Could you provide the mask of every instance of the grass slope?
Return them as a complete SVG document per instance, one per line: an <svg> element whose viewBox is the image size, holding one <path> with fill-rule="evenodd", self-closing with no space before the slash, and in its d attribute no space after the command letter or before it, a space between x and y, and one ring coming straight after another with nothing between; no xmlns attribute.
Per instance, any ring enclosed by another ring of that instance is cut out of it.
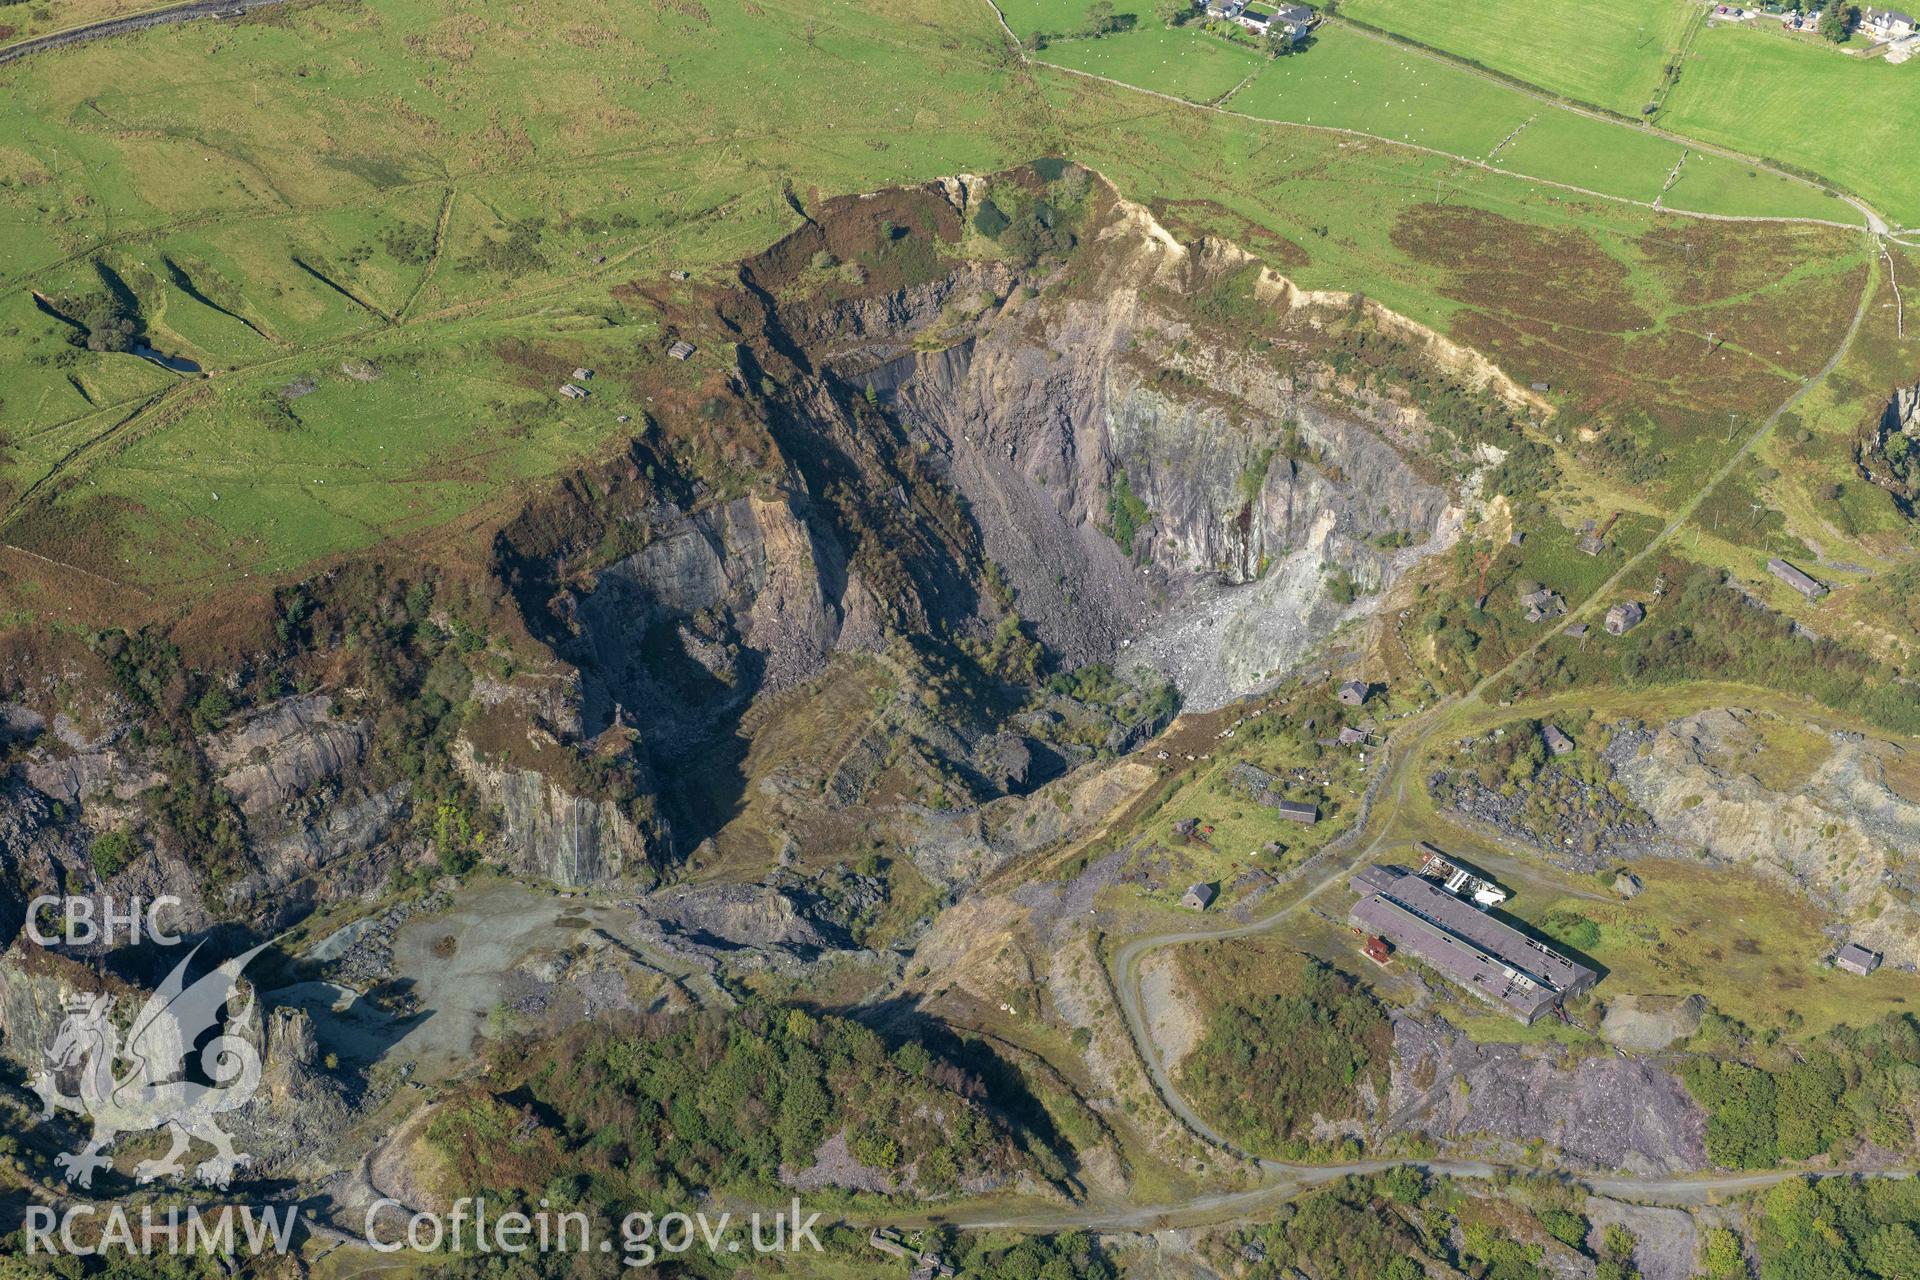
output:
<svg viewBox="0 0 1920 1280"><path fill-rule="evenodd" d="M1546 87L1571 98L1627 114L1637 114L1659 84L1664 66L1679 48L1692 6L1680 0L1628 0L1603 6L1567 5L1548 0L1350 0L1341 11L1355 19L1449 51L1486 67Z"/></svg>
<svg viewBox="0 0 1920 1280"><path fill-rule="evenodd" d="M1700 34L1660 121L1665 127L1822 173L1858 193L1896 224L1920 225L1920 191L1912 180L1913 136L1920 123L1920 79L1909 65L1892 66L1884 59L1860 59L1816 43L1789 39L1770 31L1718 28Z"/></svg>
<svg viewBox="0 0 1920 1280"><path fill-rule="evenodd" d="M1313 287L1361 290L1470 341L1517 308L1407 236L1407 218L1433 202L1500 215L1542 244L1563 235L1618 259L1654 332L1678 314L1676 281L1648 270L1634 247L1663 219L1375 142L1205 111L1014 60L991 9L972 0L870 0L835 8L786 3L631 6L539 0L504 13L451 14L413 0L271 10L216 27L172 27L52 53L7 68L0 132L0 240L0 541L152 591L197 593L399 537L425 537L618 440L622 412L638 420L637 380L658 376L659 311L621 301L616 287L734 261L792 227L795 202L1060 153L1085 160L1186 226L1232 236ZM1053 45L1148 63L1192 56L1170 83L1201 98L1256 74L1232 105L1303 117L1343 111L1384 132L1411 114L1434 142L1491 150L1521 118L1512 91L1426 59L1419 104L1357 90L1352 80L1389 74L1406 55L1376 40L1336 32L1303 57L1268 63L1201 32L1140 26L1125 34ZM137 301L151 342L212 375L180 377L132 356L78 351L33 297L99 293L104 269ZM517 343L621 373L585 404L559 401L549 372L501 356ZM688 397L725 368L718 334L684 374ZM1030 8L1027 24L1075 17L1071 5ZM777 90L781 111L738 89L745 81ZM1662 155L1642 162L1641 191L1668 167ZM1547 298L1585 287L1572 276L1545 284ZM542 76L523 74L531 46L542 50Z"/></svg>

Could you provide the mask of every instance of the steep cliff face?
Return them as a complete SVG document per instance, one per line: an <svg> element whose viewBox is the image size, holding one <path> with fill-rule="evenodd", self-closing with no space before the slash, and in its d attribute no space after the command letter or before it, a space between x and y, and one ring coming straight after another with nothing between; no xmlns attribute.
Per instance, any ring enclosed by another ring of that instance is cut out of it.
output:
<svg viewBox="0 0 1920 1280"><path fill-rule="evenodd" d="M864 379L938 456L979 524L985 548L1016 588L1018 607L1049 643L1076 662L1142 657L1175 677L1191 704L1212 705L1247 691L1294 664L1346 614L1354 596L1377 593L1405 563L1379 546L1418 544L1430 552L1450 531L1448 494L1412 469L1388 440L1422 435L1417 414L1342 390L1302 345L1249 344L1247 333L1197 324L1182 304L1225 283L1245 261L1183 248L1135 206L1116 202L1077 268L1093 277L1033 298L1011 289L961 337L933 351L914 349L953 335L933 323L898 330L890 352L868 321L854 355L841 357L849 379ZM1282 318L1298 298L1255 280L1249 327Z"/></svg>
<svg viewBox="0 0 1920 1280"><path fill-rule="evenodd" d="M478 759L469 743L456 746L456 762L474 786L482 802L499 814L501 854L515 872L570 888L585 887L625 880L648 881L664 852L653 833L636 823L614 800L587 798L570 792L547 775L533 769L503 766Z"/></svg>
<svg viewBox="0 0 1920 1280"><path fill-rule="evenodd" d="M1297 664L1419 557L1447 544L1456 516L1441 469L1407 462L1430 434L1417 409L1353 386L1332 371L1336 335L1359 328L1413 345L1450 376L1502 399L1525 399L1494 368L1369 302L1303 292L1225 243L1185 244L1082 170L1059 178L964 179L833 203L701 304L735 339L731 362L668 369L625 451L548 487L496 533L488 570L533 642L497 681L480 657L430 659L461 667L446 742L509 867L568 886L646 882L753 806L744 758L761 708L827 675L840 655L882 655L888 708L864 698L824 719L838 752L819 796L793 789L782 805L823 812L920 803L941 817L920 822L943 847L952 815L1031 790L1094 752L1119 753L1164 711L1039 706L1033 688L1050 663L1156 667L1202 708L1251 691ZM393 869L430 856L428 833L449 796L394 741L430 731L393 715L395 700L357 696L349 663L249 705L197 743L202 828L236 832L213 914L283 924L315 903L374 890ZM146 810L182 773L133 734L130 713L68 724L46 698L6 711L0 735L14 742L16 784L64 809L24 815L37 863L20 881L85 880L88 842L107 831L140 831L133 860L168 854ZM1023 202L1033 245L1017 250L982 239L974 220L994 195ZM383 628L408 605L376 572L363 585ZM452 636L445 613L407 625Z"/></svg>

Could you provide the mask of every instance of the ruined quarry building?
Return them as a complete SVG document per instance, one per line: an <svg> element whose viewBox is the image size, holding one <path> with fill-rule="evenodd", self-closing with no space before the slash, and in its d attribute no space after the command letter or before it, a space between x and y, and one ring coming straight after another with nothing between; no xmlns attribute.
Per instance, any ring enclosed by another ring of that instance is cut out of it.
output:
<svg viewBox="0 0 1920 1280"><path fill-rule="evenodd" d="M1773 558L1768 561L1768 569L1775 577L1801 594L1810 601L1816 601L1828 593L1828 588L1823 584L1783 559Z"/></svg>
<svg viewBox="0 0 1920 1280"><path fill-rule="evenodd" d="M1529 1025L1561 1006L1563 1001L1593 988L1597 973L1484 912L1425 877L1398 867L1372 866L1353 877L1352 887L1363 895L1350 912L1349 923L1362 933L1384 938L1403 955L1413 957L1488 1003Z"/></svg>
<svg viewBox="0 0 1920 1280"><path fill-rule="evenodd" d="M1617 636L1622 635L1640 623L1645 618L1645 610L1639 603L1630 601L1615 604L1607 611L1604 621L1605 628L1609 633Z"/></svg>
<svg viewBox="0 0 1920 1280"><path fill-rule="evenodd" d="M1864 977L1872 973L1882 962L1882 954L1871 950L1857 943L1848 942L1836 955L1834 959L1835 966L1847 972Z"/></svg>

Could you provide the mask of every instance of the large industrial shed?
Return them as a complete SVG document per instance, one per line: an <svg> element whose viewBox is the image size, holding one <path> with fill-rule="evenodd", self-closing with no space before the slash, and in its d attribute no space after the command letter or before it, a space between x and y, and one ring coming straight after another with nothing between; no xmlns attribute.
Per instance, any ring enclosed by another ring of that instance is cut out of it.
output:
<svg viewBox="0 0 1920 1280"><path fill-rule="evenodd" d="M1350 923L1359 930L1376 935L1528 1025L1558 1007L1566 999L1592 988L1598 974L1490 915L1424 877L1400 868L1373 866L1354 876L1353 887L1363 895L1350 914Z"/></svg>

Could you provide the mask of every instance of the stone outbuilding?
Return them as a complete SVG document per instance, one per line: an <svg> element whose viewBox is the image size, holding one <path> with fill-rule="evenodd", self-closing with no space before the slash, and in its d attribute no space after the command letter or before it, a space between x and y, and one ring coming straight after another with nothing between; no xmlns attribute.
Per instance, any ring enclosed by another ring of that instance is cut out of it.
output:
<svg viewBox="0 0 1920 1280"><path fill-rule="evenodd" d="M1607 611L1604 621L1605 629L1611 634L1616 636L1623 635L1641 622L1645 616L1645 609L1637 602L1628 601L1615 604Z"/></svg>
<svg viewBox="0 0 1920 1280"><path fill-rule="evenodd" d="M1835 954L1834 963L1836 967L1857 976L1867 976L1880 966L1883 958L1882 954L1850 941Z"/></svg>

